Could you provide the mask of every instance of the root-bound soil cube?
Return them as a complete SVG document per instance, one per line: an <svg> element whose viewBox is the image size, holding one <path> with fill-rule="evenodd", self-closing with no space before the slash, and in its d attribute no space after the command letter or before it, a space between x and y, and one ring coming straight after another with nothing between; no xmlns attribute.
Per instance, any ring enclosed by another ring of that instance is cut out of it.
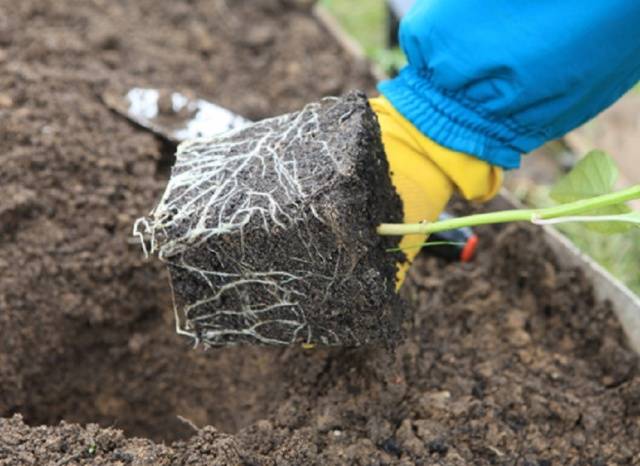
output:
<svg viewBox="0 0 640 466"><path fill-rule="evenodd" d="M397 244L397 239L379 237L374 230L380 222L401 221L402 205L391 184L376 119L363 94L355 92L341 98L330 98L306 106L303 110L266 120L210 139L184 143L178 149L177 160L164 195L148 219L140 220L151 236L151 248L170 268L179 331L212 346L239 343L279 344L308 343L353 346L376 342L392 346L399 334L403 313L395 292L395 263L399 255L384 251Z"/></svg>

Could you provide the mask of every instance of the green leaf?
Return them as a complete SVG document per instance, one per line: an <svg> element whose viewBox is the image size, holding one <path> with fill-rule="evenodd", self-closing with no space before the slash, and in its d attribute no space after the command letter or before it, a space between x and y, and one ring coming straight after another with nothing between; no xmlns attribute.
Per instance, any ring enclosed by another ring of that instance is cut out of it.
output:
<svg viewBox="0 0 640 466"><path fill-rule="evenodd" d="M640 227L640 211L633 211L623 216L624 219L631 224L637 227Z"/></svg>
<svg viewBox="0 0 640 466"><path fill-rule="evenodd" d="M584 223L585 227L592 231L604 234L613 234L624 233L630 230L632 224L628 223L610 221L608 222L588 222ZM632 211L624 204L619 204L597 209L589 212L589 215L620 215L621 217L628 218L623 214L627 214Z"/></svg>
<svg viewBox="0 0 640 466"><path fill-rule="evenodd" d="M550 193L551 198L560 203L565 203L609 193L612 192L613 188L618 177L618 170L612 158L602 151L595 150L590 152L582 159L577 164L569 173L558 181L552 189Z"/></svg>
<svg viewBox="0 0 640 466"><path fill-rule="evenodd" d="M590 152L582 159L576 165L569 173L558 181L551 190L550 197L558 203L566 203L594 197L612 192L618 177L618 169L613 159L603 151L595 150ZM584 225L591 230L607 234L626 232L630 228L629 224L618 222L593 222ZM592 210L588 215L609 215L626 214L631 210L623 203Z"/></svg>

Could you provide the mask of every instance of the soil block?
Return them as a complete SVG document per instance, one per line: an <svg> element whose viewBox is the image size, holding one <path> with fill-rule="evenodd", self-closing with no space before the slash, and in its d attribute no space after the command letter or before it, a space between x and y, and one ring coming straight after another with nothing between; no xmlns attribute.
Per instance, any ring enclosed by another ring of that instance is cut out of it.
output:
<svg viewBox="0 0 640 466"><path fill-rule="evenodd" d="M402 220L402 203L391 185L376 118L363 93L353 92L341 98L329 98L307 105L300 111L272 118L208 139L200 139L180 145L167 189L150 218L139 221L151 234L151 250L169 265L175 298L179 331L212 346L240 343L283 345L298 343L349 346L378 342L394 347L402 321L402 307L395 291L395 262L400 257L385 250L397 244L397 239L379 237L375 230L378 223Z"/></svg>

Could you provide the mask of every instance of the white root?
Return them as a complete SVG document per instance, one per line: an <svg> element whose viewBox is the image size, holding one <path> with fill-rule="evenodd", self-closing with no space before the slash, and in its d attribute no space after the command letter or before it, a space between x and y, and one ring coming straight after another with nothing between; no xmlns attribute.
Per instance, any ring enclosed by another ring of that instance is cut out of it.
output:
<svg viewBox="0 0 640 466"><path fill-rule="evenodd" d="M174 293L174 308L177 332L209 345L226 344L245 340L267 344L287 345L297 341L310 342L313 336L300 304L305 295L302 285L309 272L254 270L245 256L247 233L261 228L270 237L277 230L295 229L306 250L306 257L289 257L291 261L302 264L327 263L313 241L313 229L307 224L311 218L323 223L328 222L310 203L310 199L344 168L329 150L326 142L319 137L319 104L310 104L299 112L282 116L228 132L214 138L189 141L179 146L173 174L159 203L149 216L136 220L133 233L141 242L145 255L155 254L163 261L186 272L200 283L204 292L179 307ZM290 149L302 144L312 149L314 171L301 167ZM211 247L219 238L232 236L240 243L239 251L225 251L219 246ZM287 339L272 339L266 329L275 326L286 331ZM337 335L325 329L317 338L328 344L337 342ZM263 178L275 181L269 190L259 190L255 181ZM260 290L261 302L250 302L250 291ZM338 277L321 277L327 281L326 296ZM213 270L201 264L224 263L224 270ZM204 248L212 256L208 259L195 255ZM324 186L317 186L316 180L326 180ZM227 302L236 303L231 310Z"/></svg>

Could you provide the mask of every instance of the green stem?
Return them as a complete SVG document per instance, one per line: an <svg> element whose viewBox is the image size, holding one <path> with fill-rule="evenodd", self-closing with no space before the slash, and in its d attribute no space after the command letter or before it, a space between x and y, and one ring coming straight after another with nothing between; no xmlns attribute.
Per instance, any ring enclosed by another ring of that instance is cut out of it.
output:
<svg viewBox="0 0 640 466"><path fill-rule="evenodd" d="M604 207L619 204L631 200L640 199L640 184L620 191L547 208L510 210L473 215L434 222L413 224L379 224L377 231L379 235L388 236L403 236L409 234L427 234L471 226L522 221L531 221L537 219L548 219L580 214Z"/></svg>
<svg viewBox="0 0 640 466"><path fill-rule="evenodd" d="M463 246L467 243L463 242L449 241L432 241L430 242L424 242L417 244L401 247L390 248L386 249L386 252L396 252L414 249L421 249L425 247L432 247L448 245Z"/></svg>

